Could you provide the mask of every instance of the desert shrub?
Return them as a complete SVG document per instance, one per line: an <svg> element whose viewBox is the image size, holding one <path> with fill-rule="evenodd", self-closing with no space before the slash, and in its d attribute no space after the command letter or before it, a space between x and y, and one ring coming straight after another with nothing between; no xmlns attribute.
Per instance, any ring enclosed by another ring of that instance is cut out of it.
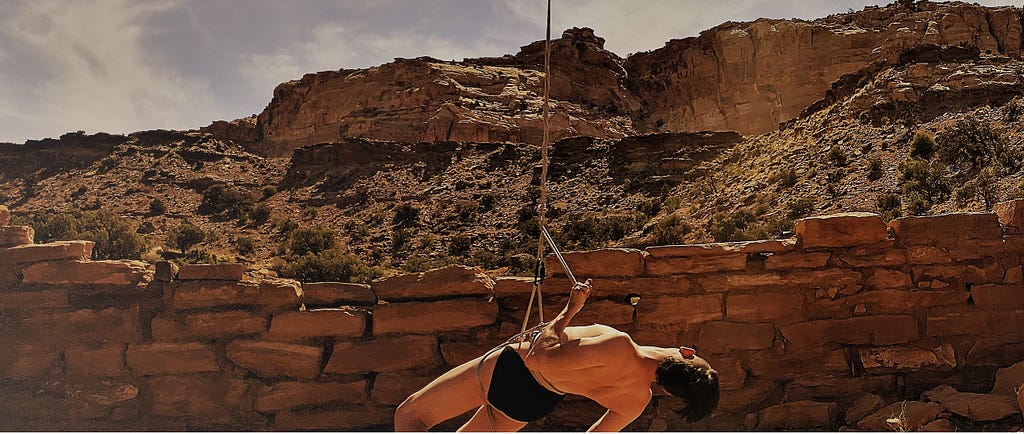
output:
<svg viewBox="0 0 1024 434"><path fill-rule="evenodd" d="M285 277L307 282L332 281L345 282L368 283L382 274L379 269L366 265L363 261L353 254L336 248L332 248L316 253L308 253L291 259L281 266L278 273Z"/></svg>
<svg viewBox="0 0 1024 434"><path fill-rule="evenodd" d="M724 212L719 212L713 215L706 225L706 230L716 242L735 241L742 241L742 233L745 228L755 220L755 216L751 213L744 210L739 210L732 214Z"/></svg>
<svg viewBox="0 0 1024 434"><path fill-rule="evenodd" d="M682 199L677 196L669 196L665 201L664 209L668 213L673 213L678 210L682 203Z"/></svg>
<svg viewBox="0 0 1024 434"><path fill-rule="evenodd" d="M204 249L192 249L185 252L178 260L179 261L188 264L216 264L222 261L220 259L217 255L211 253Z"/></svg>
<svg viewBox="0 0 1024 434"><path fill-rule="evenodd" d="M933 204L923 195L915 191L906 193L904 203L908 214L916 216L926 214Z"/></svg>
<svg viewBox="0 0 1024 434"><path fill-rule="evenodd" d="M183 252L205 241L207 237L206 232L194 225L187 223L183 223L171 229L168 233L167 241L172 246Z"/></svg>
<svg viewBox="0 0 1024 434"><path fill-rule="evenodd" d="M750 240L773 239L778 238L794 228L792 219L782 216L767 216L747 225L747 227L741 231L734 237L738 240Z"/></svg>
<svg viewBox="0 0 1024 434"><path fill-rule="evenodd" d="M660 200L656 198L648 198L642 200L638 202L636 206L636 210L650 217L657 215L662 209L662 204Z"/></svg>
<svg viewBox="0 0 1024 434"><path fill-rule="evenodd" d="M998 199L997 183L998 179L992 167L987 167L979 171L977 175L966 182L955 192L954 197L958 204L964 206L973 199L977 199L981 201L987 210L991 209Z"/></svg>
<svg viewBox="0 0 1024 434"><path fill-rule="evenodd" d="M409 203L402 203L395 207L392 222L393 226L402 228L415 226L419 219L420 209Z"/></svg>
<svg viewBox="0 0 1024 434"><path fill-rule="evenodd" d="M769 182L777 184L782 189L792 188L798 181L798 176L795 168L787 168L773 174L769 177Z"/></svg>
<svg viewBox="0 0 1024 434"><path fill-rule="evenodd" d="M939 201L947 199L951 190L948 170L942 162L933 162L917 159L907 159L898 166L901 176L901 184L905 194L916 193L929 201Z"/></svg>
<svg viewBox="0 0 1024 434"><path fill-rule="evenodd" d="M816 203L814 199L810 197L802 197L788 203L787 206L788 210L787 215L789 219L795 219L807 216L814 210Z"/></svg>
<svg viewBox="0 0 1024 434"><path fill-rule="evenodd" d="M466 234L458 234L453 236L448 245L448 253L453 256L460 256L464 255L470 251L472 243L472 239Z"/></svg>
<svg viewBox="0 0 1024 434"><path fill-rule="evenodd" d="M316 227L311 228L299 228L291 232L288 241L288 248L290 255L296 257L311 254L317 254L326 251L335 247L335 234L332 230Z"/></svg>
<svg viewBox="0 0 1024 434"><path fill-rule="evenodd" d="M1022 154L1019 148L1012 147L1003 136L995 131L989 123L982 123L973 118L960 121L937 137L936 142L936 153L939 160L956 169L965 177L973 176L984 167L994 165L999 166L1001 172L1014 172L1020 168Z"/></svg>
<svg viewBox="0 0 1024 434"><path fill-rule="evenodd" d="M291 219L286 219L279 222L275 225L276 229L279 233L287 235L299 228L299 224Z"/></svg>
<svg viewBox="0 0 1024 434"><path fill-rule="evenodd" d="M242 236L235 239L234 246L237 252L242 255L249 255L255 252L256 248L256 242L255 238L248 236Z"/></svg>
<svg viewBox="0 0 1024 434"><path fill-rule="evenodd" d="M641 229L647 217L640 213L635 214L606 216L602 217L593 215L584 216L580 214L569 214L559 236L561 244L570 249L590 249L600 247L607 242L619 240Z"/></svg>
<svg viewBox="0 0 1024 434"><path fill-rule="evenodd" d="M886 194L879 195L876 200L876 207L883 220L887 221L896 218L902 217L902 201L898 195L891 193L884 193Z"/></svg>
<svg viewBox="0 0 1024 434"><path fill-rule="evenodd" d="M263 188L262 193L262 199L266 199L271 197L272 196L277 193L277 189L275 187L271 186L267 186Z"/></svg>
<svg viewBox="0 0 1024 434"><path fill-rule="evenodd" d="M200 204L198 208L199 213L207 215L222 215L232 219L247 219L249 213L257 201L253 196L227 184L215 184L203 191L203 196Z"/></svg>
<svg viewBox="0 0 1024 434"><path fill-rule="evenodd" d="M43 211L25 216L16 216L14 224L30 226L35 230L35 242L40 243L63 240L86 240L94 242L93 259L139 259L149 245L144 237L136 233L130 221L109 211L102 210L62 212Z"/></svg>
<svg viewBox="0 0 1024 434"><path fill-rule="evenodd" d="M461 222L468 222L476 213L479 206L476 201L468 200L457 200L454 206L455 212Z"/></svg>
<svg viewBox="0 0 1024 434"><path fill-rule="evenodd" d="M922 131L919 131L914 134L911 145L911 157L926 159L930 159L933 155L935 151L935 142L932 136Z"/></svg>
<svg viewBox="0 0 1024 434"><path fill-rule="evenodd" d="M413 238L413 234L409 229L396 228L391 232L392 242L391 249L393 253L401 253L409 249Z"/></svg>
<svg viewBox="0 0 1024 434"><path fill-rule="evenodd" d="M841 148L834 146L829 151L828 155L828 159L834 166L838 167L842 167L847 165L847 156Z"/></svg>
<svg viewBox="0 0 1024 434"><path fill-rule="evenodd" d="M867 178L870 180L877 180L881 178L883 174L882 169L882 163L881 159L877 158L871 158L868 162L868 171Z"/></svg>
<svg viewBox="0 0 1024 434"><path fill-rule="evenodd" d="M649 228L648 243L652 245L666 245L683 244L685 237L692 229L681 216L673 214L659 221Z"/></svg>
<svg viewBox="0 0 1024 434"><path fill-rule="evenodd" d="M148 215L152 216L156 216L163 215L167 210L165 204L158 198L154 198L150 203L148 213Z"/></svg>
<svg viewBox="0 0 1024 434"><path fill-rule="evenodd" d="M248 217L257 225L261 225L269 220L271 210L269 206L265 204L256 204L249 212Z"/></svg>

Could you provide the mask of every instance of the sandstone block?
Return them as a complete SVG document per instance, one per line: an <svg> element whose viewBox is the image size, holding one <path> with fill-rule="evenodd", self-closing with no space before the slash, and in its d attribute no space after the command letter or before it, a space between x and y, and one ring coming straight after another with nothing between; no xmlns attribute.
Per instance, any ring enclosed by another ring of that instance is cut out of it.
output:
<svg viewBox="0 0 1024 434"><path fill-rule="evenodd" d="M246 268L244 264L231 263L227 264L186 264L181 266L178 272L178 280L214 280L237 281L241 280L244 275Z"/></svg>
<svg viewBox="0 0 1024 434"><path fill-rule="evenodd" d="M84 260L92 256L92 247L96 244L92 242L56 242L38 245L21 246L4 249L0 249L0 264L22 264L32 262L67 260Z"/></svg>
<svg viewBox="0 0 1024 434"><path fill-rule="evenodd" d="M976 306L985 309L1005 309L1024 308L1024 285L1019 284L1013 285L998 285L990 284L988 285L976 285L972 286L970 291L971 297Z"/></svg>
<svg viewBox="0 0 1024 434"><path fill-rule="evenodd" d="M869 393L863 395L851 404L847 410L844 418L847 424L851 425L866 418L868 416L874 413L886 405L886 401L876 394Z"/></svg>
<svg viewBox="0 0 1024 434"><path fill-rule="evenodd" d="M992 394L1013 396L1016 389L1024 385L1024 360L1008 367L999 369L996 373L995 383L991 392Z"/></svg>
<svg viewBox="0 0 1024 434"><path fill-rule="evenodd" d="M494 323L497 319L499 309L497 303L475 298L461 299L427 302L390 303L376 306L373 312L373 335L382 335L398 333L423 334L471 328Z"/></svg>
<svg viewBox="0 0 1024 434"><path fill-rule="evenodd" d="M937 313L928 315L926 319L926 331L929 336L941 336L962 335L985 334L991 332L990 325L991 317L988 312L949 312L947 313Z"/></svg>
<svg viewBox="0 0 1024 434"><path fill-rule="evenodd" d="M723 353L732 350L754 350L771 348L775 332L774 327L769 323L760 323L754 324L713 321L702 324L698 333L697 342L698 349L702 352L713 354Z"/></svg>
<svg viewBox="0 0 1024 434"><path fill-rule="evenodd" d="M1024 200L1010 200L1012 201L1001 202L994 205L992 210L998 216L999 220L1008 233L1020 234L1024 232Z"/></svg>
<svg viewBox="0 0 1024 434"><path fill-rule="evenodd" d="M307 311L287 312L274 315L271 321L268 337L275 340L300 340L312 337L330 336L351 337L362 337L367 328L368 324L366 313L348 309L316 309Z"/></svg>
<svg viewBox="0 0 1024 434"><path fill-rule="evenodd" d="M168 288L173 291L173 298L170 304L171 308L177 310L208 308L237 305L258 305L259 289L257 284L249 282L197 281L173 282Z"/></svg>
<svg viewBox="0 0 1024 434"><path fill-rule="evenodd" d="M7 247L32 244L34 240L34 228L27 226L8 226L4 225L0 227L0 247Z"/></svg>
<svg viewBox="0 0 1024 434"><path fill-rule="evenodd" d="M802 319L806 300L803 294L777 293L766 293L764 294L730 294L726 296L726 318L731 321L742 322L767 321L786 322L786 320Z"/></svg>
<svg viewBox="0 0 1024 434"><path fill-rule="evenodd" d="M230 378L198 378L174 376L157 376L146 380L146 393L149 398L149 412L154 415L172 417L190 417L211 418L220 417L231 412L239 403L246 389L246 384L241 380Z"/></svg>
<svg viewBox="0 0 1024 434"><path fill-rule="evenodd" d="M653 257L647 259L646 269L647 275L658 276L665 276L685 274L694 274L745 270L747 263L747 254L740 253L728 255L695 257Z"/></svg>
<svg viewBox="0 0 1024 434"><path fill-rule="evenodd" d="M918 266L911 268L912 279L918 283L938 280L947 283L955 282L962 283L999 283L1002 279L1002 275L997 278L988 276L985 270L972 265L934 265L930 266Z"/></svg>
<svg viewBox="0 0 1024 434"><path fill-rule="evenodd" d="M81 309L73 312L37 313L27 318L21 323L22 339L45 343L49 345L70 344L88 344L109 343L114 344L138 342L142 339L137 308L124 311L112 308L102 310Z"/></svg>
<svg viewBox="0 0 1024 434"><path fill-rule="evenodd" d="M268 321L267 317L246 311L228 311L222 312L198 313L175 317L155 317L151 324L153 339L157 341L167 341L171 342L204 339L221 339L260 333L266 330Z"/></svg>
<svg viewBox="0 0 1024 434"><path fill-rule="evenodd" d="M329 282L320 282L316 283L302 283L303 302L309 307L336 307L344 305L372 305L376 303L376 296L369 285L353 283Z"/></svg>
<svg viewBox="0 0 1024 434"><path fill-rule="evenodd" d="M1024 414L1024 385L1023 383L1019 389L1018 388L1017 398L1017 402L1018 406L1023 414Z"/></svg>
<svg viewBox="0 0 1024 434"><path fill-rule="evenodd" d="M699 282L705 291L716 292L735 290L756 290L776 288L794 289L799 288L817 288L846 287L860 284L864 278L860 272L842 269L827 269L825 270L816 270L785 272L778 272L751 274L728 274L724 276L712 276L700 278Z"/></svg>
<svg viewBox="0 0 1024 434"><path fill-rule="evenodd" d="M651 258L666 257L698 257L724 255L740 253L772 253L779 254L794 251L796 244L796 239L787 239L785 240L765 240L701 244L649 247L645 250Z"/></svg>
<svg viewBox="0 0 1024 434"><path fill-rule="evenodd" d="M871 375L914 372L924 369L942 371L949 371L955 369L957 364L953 346L947 343L931 350L927 350L916 348L890 347L863 348L858 350L858 356L866 372Z"/></svg>
<svg viewBox="0 0 1024 434"><path fill-rule="evenodd" d="M409 376L391 373L382 373L377 376L371 394L372 402L379 405L397 405L404 401L407 397L419 390L435 379L435 376Z"/></svg>
<svg viewBox="0 0 1024 434"><path fill-rule="evenodd" d="M346 431L368 430L382 431L389 427L393 426L394 409L390 407L363 406L353 406L335 410L314 410L294 411L278 413L275 417L274 429L282 431L315 430Z"/></svg>
<svg viewBox="0 0 1024 434"><path fill-rule="evenodd" d="M450 266L424 272L398 276L374 282L371 287L380 300L404 300L451 296L491 295L494 281L479 269L460 266Z"/></svg>
<svg viewBox="0 0 1024 434"><path fill-rule="evenodd" d="M836 403L828 402L798 401L784 403L769 407L759 412L757 429L764 431L775 431L809 429L818 429L827 430L833 428L836 424L838 413L838 407Z"/></svg>
<svg viewBox="0 0 1024 434"><path fill-rule="evenodd" d="M136 374L153 375L211 372L219 371L215 354L211 348L203 344L197 343L155 343L153 344L140 344L130 345L126 353L127 366Z"/></svg>
<svg viewBox="0 0 1024 434"><path fill-rule="evenodd" d="M529 296L533 290L534 282L534 277L499 276L494 280L495 284L493 289L496 297L521 296Z"/></svg>
<svg viewBox="0 0 1024 434"><path fill-rule="evenodd" d="M721 320L724 316L722 309L722 296L717 294L704 295L687 297L662 297L642 298L637 307L638 313L638 327L643 329L666 330L678 331L679 328L685 328L708 321Z"/></svg>
<svg viewBox="0 0 1024 434"><path fill-rule="evenodd" d="M1005 273L1004 282L1007 283L1015 283L1017 284L1024 283L1024 267L1020 266L1017 266L1006 269Z"/></svg>
<svg viewBox="0 0 1024 434"><path fill-rule="evenodd" d="M259 281L258 288L259 294L257 298L257 302L266 312L287 312L296 311L301 307L303 294L301 283L295 280L287 279L267 278Z"/></svg>
<svg viewBox="0 0 1024 434"><path fill-rule="evenodd" d="M947 249L929 246L910 246L906 249L907 255L907 260L910 264L919 265L942 264L948 264L952 262L951 256Z"/></svg>
<svg viewBox="0 0 1024 434"><path fill-rule="evenodd" d="M135 286L151 279L147 263L140 261L125 260L111 261L97 261L79 260L77 261L45 262L33 264L25 268L23 272L23 283L89 285Z"/></svg>
<svg viewBox="0 0 1024 434"><path fill-rule="evenodd" d="M0 352L0 378L17 381L36 380L47 377L59 375L59 367L60 351L47 345L8 345L3 352Z"/></svg>
<svg viewBox="0 0 1024 434"><path fill-rule="evenodd" d="M968 240L1001 240L1003 236L1003 231L996 214L992 213L964 213L929 216L906 217L894 220L889 223L889 227L894 231L898 245L903 246L922 245L945 246L954 246L958 243Z"/></svg>
<svg viewBox="0 0 1024 434"><path fill-rule="evenodd" d="M909 401L899 401L884 407L856 423L856 428L860 430L877 432L884 431L890 431L911 432L916 431L921 427L935 420L944 408L941 404L931 402Z"/></svg>
<svg viewBox="0 0 1024 434"><path fill-rule="evenodd" d="M323 348L319 347L276 342L244 340L236 340L227 345L227 355L230 360L239 366L254 372L259 376L268 378L280 376L302 378L312 378L320 374L320 360L323 354Z"/></svg>
<svg viewBox="0 0 1024 434"><path fill-rule="evenodd" d="M624 326L631 325L633 310L632 306L624 298L617 300L595 300L587 302L587 309L585 309L575 316L573 322L576 324L593 324L598 323L615 326ZM553 317L558 312L552 312L546 319ZM563 301L558 308L559 312L565 304ZM563 299L559 298L555 300L561 301Z"/></svg>
<svg viewBox="0 0 1024 434"><path fill-rule="evenodd" d="M593 277L627 277L638 276L644 273L644 252L636 249L605 249L581 252L564 252L563 257L575 276L581 281ZM549 275L553 276L566 274L562 266L552 253L545 258L545 266Z"/></svg>
<svg viewBox="0 0 1024 434"><path fill-rule="evenodd" d="M993 421L1018 414L1019 410L1010 396L960 392L947 385L941 385L922 394L922 398L941 404L953 413L979 422Z"/></svg>
<svg viewBox="0 0 1024 434"><path fill-rule="evenodd" d="M832 343L859 345L871 344L876 345L886 345L906 343L918 339L918 324L912 315L873 315L845 319L821 320L790 324L780 326L781 334L789 341L801 348L810 348Z"/></svg>
<svg viewBox="0 0 1024 434"><path fill-rule="evenodd" d="M0 205L0 226L8 226L10 223L10 219L11 215L8 207L4 205Z"/></svg>
<svg viewBox="0 0 1024 434"><path fill-rule="evenodd" d="M796 237L804 248L831 247L846 247L879 243L887 239L885 224L878 214L858 212L831 215L805 218L797 220L795 226Z"/></svg>
<svg viewBox="0 0 1024 434"><path fill-rule="evenodd" d="M55 290L48 290L28 292L6 293L0 293L0 310L7 310L22 311L38 309L51 309L68 308L68 289L57 289Z"/></svg>
<svg viewBox="0 0 1024 434"><path fill-rule="evenodd" d="M441 361L437 338L433 336L402 336L400 337L379 338L365 342L344 342L335 344L334 350L324 372L334 374L341 374L375 372L389 372L415 368L433 367L439 365Z"/></svg>
<svg viewBox="0 0 1024 434"><path fill-rule="evenodd" d="M65 365L69 376L81 378L92 377L118 377L126 374L123 361L123 347L119 345L96 348L95 349L79 348L70 348L65 351Z"/></svg>
<svg viewBox="0 0 1024 434"><path fill-rule="evenodd" d="M825 252L812 252L810 253L792 253L768 256L765 261L765 267L769 270L774 270L796 268L823 268L831 257L831 253Z"/></svg>
<svg viewBox="0 0 1024 434"><path fill-rule="evenodd" d="M910 274L902 271L885 269L875 269L865 282L865 286L872 288L913 288Z"/></svg>
<svg viewBox="0 0 1024 434"><path fill-rule="evenodd" d="M746 372L741 362L735 358L723 356L721 357L712 357L707 359L709 362L719 374L720 389L724 391L731 391L743 389L746 379Z"/></svg>
<svg viewBox="0 0 1024 434"><path fill-rule="evenodd" d="M154 280L164 282L170 282L174 280L178 273L179 269L178 265L169 261L159 261L155 263L155 271Z"/></svg>
<svg viewBox="0 0 1024 434"><path fill-rule="evenodd" d="M832 252L836 262L847 265L851 267L865 267L904 266L908 261L908 249L879 248L879 246L866 246L864 247L858 247L848 248ZM946 262L950 262L947 257Z"/></svg>
<svg viewBox="0 0 1024 434"><path fill-rule="evenodd" d="M273 412L290 409L297 407L338 402L349 404L358 404L366 401L367 387L367 380L358 380L360 381L338 383L334 382L295 382L291 381L281 382L257 392L255 404L255 410L262 412Z"/></svg>
<svg viewBox="0 0 1024 434"><path fill-rule="evenodd" d="M863 306L863 314L869 315L888 314L905 314L942 306L966 306L969 293L965 291L942 291L936 290L922 291L899 289L880 289L861 292L829 302L819 302L817 307L832 308L832 313L826 316L839 315L835 312L849 312L857 306Z"/></svg>
<svg viewBox="0 0 1024 434"><path fill-rule="evenodd" d="M641 277L627 278L592 278L592 286L594 290L592 297L602 297L610 295L620 295L624 297L631 293L637 293L644 297L659 296L678 296L691 295L698 292L688 276L678 276ZM532 277L519 277L518 280L506 279L498 279L505 282L500 294L496 291L496 295L503 297L518 296L528 298L532 290ZM544 280L542 289L546 299L549 294L568 294L572 284L567 278L549 278Z"/></svg>

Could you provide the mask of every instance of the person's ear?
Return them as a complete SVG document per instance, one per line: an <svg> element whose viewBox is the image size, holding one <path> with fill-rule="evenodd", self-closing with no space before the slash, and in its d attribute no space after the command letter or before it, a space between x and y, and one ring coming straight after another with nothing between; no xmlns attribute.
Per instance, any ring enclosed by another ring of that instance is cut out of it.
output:
<svg viewBox="0 0 1024 434"><path fill-rule="evenodd" d="M681 354L684 359L693 359L695 356L695 351L693 348L685 346L681 346L680 345L679 350Z"/></svg>

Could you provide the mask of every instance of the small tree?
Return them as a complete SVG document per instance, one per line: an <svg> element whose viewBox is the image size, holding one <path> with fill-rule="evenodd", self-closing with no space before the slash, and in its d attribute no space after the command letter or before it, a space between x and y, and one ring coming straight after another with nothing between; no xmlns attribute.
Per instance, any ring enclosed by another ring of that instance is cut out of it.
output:
<svg viewBox="0 0 1024 434"><path fill-rule="evenodd" d="M300 228L291 232L288 245L290 254L294 256L300 256L312 253L314 254L326 251L335 247L335 234L332 230L315 227L316 228Z"/></svg>
<svg viewBox="0 0 1024 434"><path fill-rule="evenodd" d="M155 216L162 215L166 212L166 207L164 203L158 198L154 198L151 202L149 206L149 210L148 214L151 216Z"/></svg>
<svg viewBox="0 0 1024 434"><path fill-rule="evenodd" d="M207 235L203 230L198 227L188 223L183 223L170 230L168 234L168 242L182 252L186 252L192 247L201 243L206 240Z"/></svg>
<svg viewBox="0 0 1024 434"><path fill-rule="evenodd" d="M914 135L911 145L911 157L926 159L930 159L933 155L935 150L935 140L929 135L922 131L918 131Z"/></svg>

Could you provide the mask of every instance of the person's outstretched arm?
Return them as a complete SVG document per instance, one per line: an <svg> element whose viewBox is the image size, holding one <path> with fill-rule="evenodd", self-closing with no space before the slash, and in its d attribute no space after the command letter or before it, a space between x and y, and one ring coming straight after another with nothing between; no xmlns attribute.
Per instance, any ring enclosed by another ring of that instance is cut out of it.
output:
<svg viewBox="0 0 1024 434"><path fill-rule="evenodd" d="M571 288L568 301L566 305L559 314L554 317L542 331L536 342L536 347L547 348L554 348L567 340L565 333L565 329L570 323L573 318L583 307L591 291L590 279L585 282L575 285Z"/></svg>

